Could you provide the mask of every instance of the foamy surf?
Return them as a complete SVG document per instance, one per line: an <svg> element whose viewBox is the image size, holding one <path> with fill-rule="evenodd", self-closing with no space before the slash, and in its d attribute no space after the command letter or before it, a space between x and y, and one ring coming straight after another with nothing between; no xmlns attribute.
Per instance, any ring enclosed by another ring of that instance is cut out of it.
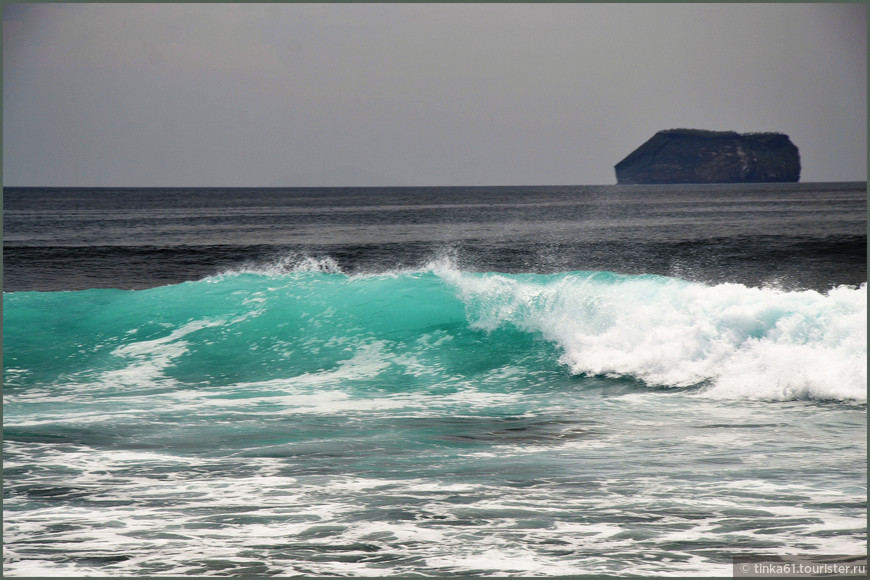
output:
<svg viewBox="0 0 870 580"><path fill-rule="evenodd" d="M471 326L489 331L509 325L528 332L539 333L562 348L561 360L574 374L632 377L656 387L703 387L699 394L715 397L778 400L811 399L867 402L866 346L866 283L858 287L841 286L824 293L747 287L739 284L708 285L658 276L623 276L606 272L577 272L551 275L468 273L440 265L434 271L455 288L465 304Z"/></svg>

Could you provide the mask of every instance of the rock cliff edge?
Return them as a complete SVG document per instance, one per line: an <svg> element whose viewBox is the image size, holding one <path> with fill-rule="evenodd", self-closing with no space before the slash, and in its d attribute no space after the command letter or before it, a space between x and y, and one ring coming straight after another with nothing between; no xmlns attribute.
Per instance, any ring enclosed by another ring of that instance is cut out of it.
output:
<svg viewBox="0 0 870 580"><path fill-rule="evenodd" d="M741 134L729 131L710 131L691 129L672 129L659 132L617 164L615 168L617 183L634 184L705 183L798 182L800 175L801 166L798 149L784 133L749 133Z"/></svg>

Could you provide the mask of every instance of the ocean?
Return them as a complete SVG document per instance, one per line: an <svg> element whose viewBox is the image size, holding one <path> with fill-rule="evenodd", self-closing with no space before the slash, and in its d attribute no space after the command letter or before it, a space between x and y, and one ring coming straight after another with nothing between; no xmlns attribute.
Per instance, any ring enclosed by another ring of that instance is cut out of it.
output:
<svg viewBox="0 0 870 580"><path fill-rule="evenodd" d="M231 188L4 188L3 368L4 390L4 574L8 576L647 576L732 575L732 557L759 555L866 555L867 316L866 301L867 188L865 182L725 185L237 189Z"/></svg>

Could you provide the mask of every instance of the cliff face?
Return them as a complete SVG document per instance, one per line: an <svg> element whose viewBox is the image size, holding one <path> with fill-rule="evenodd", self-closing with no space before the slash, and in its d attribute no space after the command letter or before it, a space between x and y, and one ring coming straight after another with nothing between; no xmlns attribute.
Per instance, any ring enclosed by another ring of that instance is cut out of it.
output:
<svg viewBox="0 0 870 580"><path fill-rule="evenodd" d="M800 175L800 159L798 150L787 135L776 133L747 133L705 131L689 129L674 129L659 132L615 166L617 183L638 184L698 183L798 182Z"/></svg>

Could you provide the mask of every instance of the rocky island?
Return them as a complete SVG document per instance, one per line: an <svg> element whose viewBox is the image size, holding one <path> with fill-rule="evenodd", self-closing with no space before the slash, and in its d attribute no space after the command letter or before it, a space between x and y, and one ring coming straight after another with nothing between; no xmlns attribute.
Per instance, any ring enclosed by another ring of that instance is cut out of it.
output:
<svg viewBox="0 0 870 580"><path fill-rule="evenodd" d="M740 133L729 131L711 131L691 129L672 129L660 131L615 166L617 183L624 184L724 183L782 182L795 182L799 180L801 167L798 149L784 133Z"/></svg>

